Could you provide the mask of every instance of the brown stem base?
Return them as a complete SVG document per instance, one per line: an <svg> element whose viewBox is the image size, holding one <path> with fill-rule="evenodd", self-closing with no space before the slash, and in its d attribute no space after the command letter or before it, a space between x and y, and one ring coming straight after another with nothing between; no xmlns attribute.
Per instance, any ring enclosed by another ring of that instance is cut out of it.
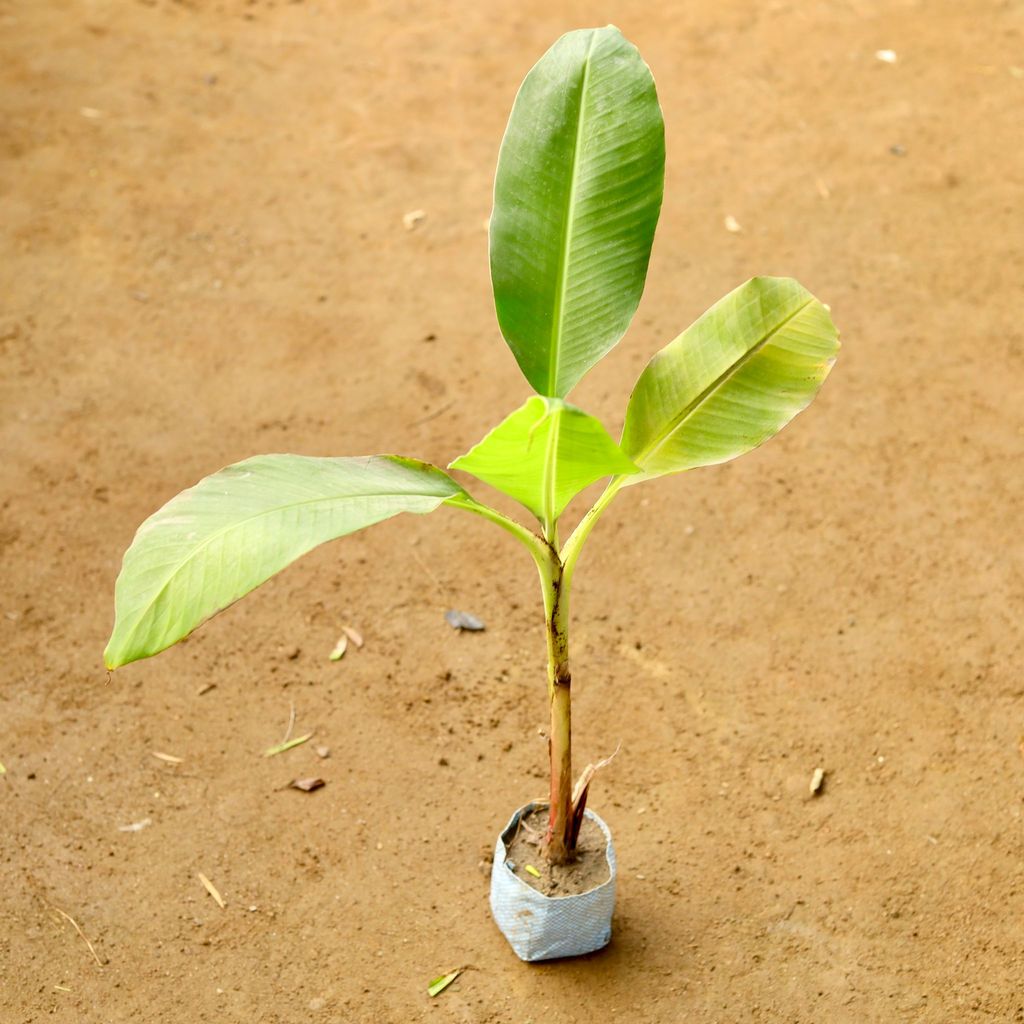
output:
<svg viewBox="0 0 1024 1024"><path fill-rule="evenodd" d="M576 849L569 849L563 836L559 836L550 831L550 825L541 845L541 851L544 858L550 865L563 866L574 862L576 858Z"/></svg>

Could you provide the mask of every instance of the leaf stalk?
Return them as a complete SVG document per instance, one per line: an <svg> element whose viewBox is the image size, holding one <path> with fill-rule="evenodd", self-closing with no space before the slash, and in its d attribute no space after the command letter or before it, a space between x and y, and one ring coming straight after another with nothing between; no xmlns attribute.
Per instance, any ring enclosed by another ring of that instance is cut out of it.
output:
<svg viewBox="0 0 1024 1024"><path fill-rule="evenodd" d="M564 568L563 572L566 585L570 583L583 546L589 535L626 480L626 475L619 475L611 478L605 490L576 527L561 549L560 558Z"/></svg>

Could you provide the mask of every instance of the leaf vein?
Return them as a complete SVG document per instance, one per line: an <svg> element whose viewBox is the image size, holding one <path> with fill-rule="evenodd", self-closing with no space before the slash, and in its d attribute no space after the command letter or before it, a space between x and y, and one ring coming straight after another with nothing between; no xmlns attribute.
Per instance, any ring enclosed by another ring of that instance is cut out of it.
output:
<svg viewBox="0 0 1024 1024"><path fill-rule="evenodd" d="M581 80L579 105L566 214L564 223L558 277L552 321L552 331L550 341L548 391L558 391L559 358L564 322L564 312L570 252L575 215L576 198L585 120L585 104L595 35L591 32L583 65Z"/></svg>

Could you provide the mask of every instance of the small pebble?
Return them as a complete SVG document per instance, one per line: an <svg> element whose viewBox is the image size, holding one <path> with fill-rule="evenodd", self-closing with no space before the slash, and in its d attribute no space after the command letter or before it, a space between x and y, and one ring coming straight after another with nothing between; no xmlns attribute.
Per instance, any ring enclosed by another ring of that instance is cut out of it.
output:
<svg viewBox="0 0 1024 1024"><path fill-rule="evenodd" d="M447 623L453 628L460 631L476 632L485 630L485 626L482 620L471 614L466 612L452 609L445 612L444 617Z"/></svg>

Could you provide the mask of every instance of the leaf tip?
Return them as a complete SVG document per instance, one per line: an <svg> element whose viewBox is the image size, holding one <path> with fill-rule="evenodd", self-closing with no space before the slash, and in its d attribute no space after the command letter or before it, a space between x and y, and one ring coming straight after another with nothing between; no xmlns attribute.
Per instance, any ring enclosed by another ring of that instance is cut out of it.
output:
<svg viewBox="0 0 1024 1024"><path fill-rule="evenodd" d="M126 661L119 653L115 653L113 645L113 636L108 643L103 653L103 663L105 668L109 671L113 671L124 665Z"/></svg>
<svg viewBox="0 0 1024 1024"><path fill-rule="evenodd" d="M104 667L111 672L128 664L147 657L156 652L150 650L140 649L138 645L131 642L133 638L130 633L126 636L125 631L115 624L115 628L103 652L103 659Z"/></svg>

